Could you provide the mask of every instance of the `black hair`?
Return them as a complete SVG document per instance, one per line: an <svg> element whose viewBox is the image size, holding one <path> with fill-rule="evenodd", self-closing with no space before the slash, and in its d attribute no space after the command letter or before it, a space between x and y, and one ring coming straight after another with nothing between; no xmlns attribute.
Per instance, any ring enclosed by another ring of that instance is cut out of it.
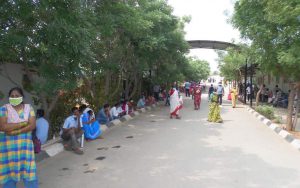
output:
<svg viewBox="0 0 300 188"><path fill-rule="evenodd" d="M117 104L116 102L114 106L118 106L120 103L118 101Z"/></svg>
<svg viewBox="0 0 300 188"><path fill-rule="evenodd" d="M87 105L83 104L79 107L79 111L82 112L87 108Z"/></svg>
<svg viewBox="0 0 300 188"><path fill-rule="evenodd" d="M42 109L37 109L37 116L38 118L43 117L44 117L44 110Z"/></svg>
<svg viewBox="0 0 300 188"><path fill-rule="evenodd" d="M78 107L72 107L71 112L73 113L77 110L79 110Z"/></svg>
<svg viewBox="0 0 300 188"><path fill-rule="evenodd" d="M13 91L17 91L20 95L21 94L22 97L24 97L24 95L23 90L19 87L15 87L11 89L10 89L9 93L9 97L11 95Z"/></svg>
<svg viewBox="0 0 300 188"><path fill-rule="evenodd" d="M91 110L90 110L86 113L91 114L94 112Z"/></svg>
<svg viewBox="0 0 300 188"><path fill-rule="evenodd" d="M104 103L104 106L102 107L107 108L110 106L107 102L105 105Z"/></svg>

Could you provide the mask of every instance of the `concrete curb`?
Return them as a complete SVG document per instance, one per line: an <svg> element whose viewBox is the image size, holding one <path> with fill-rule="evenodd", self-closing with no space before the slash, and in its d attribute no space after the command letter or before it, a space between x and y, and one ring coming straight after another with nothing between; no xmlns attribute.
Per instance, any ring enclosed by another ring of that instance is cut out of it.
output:
<svg viewBox="0 0 300 188"><path fill-rule="evenodd" d="M300 140L295 138L294 136L285 130L278 126L278 124L273 123L268 119L265 117L261 115L257 112L251 108L249 107L247 107L246 110L252 114L265 125L266 125L272 130L284 139L294 147L298 150L300 151Z"/></svg>
<svg viewBox="0 0 300 188"><path fill-rule="evenodd" d="M58 139L47 141L49 142L42 146L42 151L38 154L35 155L36 162L41 162L41 161L54 156L64 151L64 149L61 138L56 138ZM101 125L101 128L102 134L108 131L110 128L111 127L122 124L124 122L134 119L134 117L138 116L142 113L144 113L158 107L158 105L152 105L151 107L149 106L145 108L143 108L133 112L132 114L123 116L122 118L113 120L107 125ZM300 141L299 144L300 146Z"/></svg>

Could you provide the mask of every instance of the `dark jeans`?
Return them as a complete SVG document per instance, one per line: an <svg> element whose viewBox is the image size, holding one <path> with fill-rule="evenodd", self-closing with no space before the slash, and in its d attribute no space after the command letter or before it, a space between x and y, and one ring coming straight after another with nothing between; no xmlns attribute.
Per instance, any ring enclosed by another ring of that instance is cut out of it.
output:
<svg viewBox="0 0 300 188"><path fill-rule="evenodd" d="M190 97L190 93L189 89L185 89L185 91L186 97Z"/></svg>
<svg viewBox="0 0 300 188"><path fill-rule="evenodd" d="M79 138L82 136L83 132L82 130L72 129L66 132L63 132L62 136L61 136L65 143L66 143L70 146L71 146L72 149L77 149L79 146L79 144L77 140Z"/></svg>
<svg viewBox="0 0 300 188"><path fill-rule="evenodd" d="M221 106L222 104L222 100L223 94L218 94L218 101Z"/></svg>
<svg viewBox="0 0 300 188"><path fill-rule="evenodd" d="M157 100L155 101L159 101L159 92L154 92L154 98Z"/></svg>

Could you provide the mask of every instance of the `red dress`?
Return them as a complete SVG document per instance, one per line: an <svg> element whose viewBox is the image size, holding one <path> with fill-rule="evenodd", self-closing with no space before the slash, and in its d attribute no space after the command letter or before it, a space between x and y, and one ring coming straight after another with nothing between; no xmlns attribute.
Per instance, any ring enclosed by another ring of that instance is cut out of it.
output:
<svg viewBox="0 0 300 188"><path fill-rule="evenodd" d="M195 87L194 90L194 104L196 109L199 109L200 108L201 98L201 88L199 87Z"/></svg>

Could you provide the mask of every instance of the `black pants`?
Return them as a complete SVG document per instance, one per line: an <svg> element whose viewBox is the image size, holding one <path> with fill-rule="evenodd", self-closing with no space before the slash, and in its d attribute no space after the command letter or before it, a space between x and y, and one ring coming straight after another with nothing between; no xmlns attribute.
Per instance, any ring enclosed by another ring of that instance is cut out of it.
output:
<svg viewBox="0 0 300 188"><path fill-rule="evenodd" d="M155 101L159 101L159 92L154 92L154 98L157 100Z"/></svg>
<svg viewBox="0 0 300 188"><path fill-rule="evenodd" d="M185 89L186 97L190 97L190 94L189 89Z"/></svg>
<svg viewBox="0 0 300 188"><path fill-rule="evenodd" d="M222 100L223 94L218 94L218 101L221 106L222 104Z"/></svg>

